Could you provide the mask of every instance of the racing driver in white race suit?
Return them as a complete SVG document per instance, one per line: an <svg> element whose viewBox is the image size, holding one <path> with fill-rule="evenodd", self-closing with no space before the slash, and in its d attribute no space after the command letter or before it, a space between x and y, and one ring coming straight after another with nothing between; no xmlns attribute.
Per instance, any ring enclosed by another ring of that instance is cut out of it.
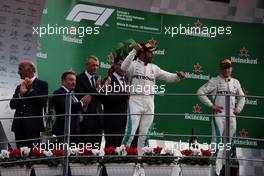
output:
<svg viewBox="0 0 264 176"><path fill-rule="evenodd" d="M218 151L218 144L224 142L222 138L226 134L224 134L226 122L225 113L225 96L220 96L226 94L232 94L238 96L230 96L230 136L233 137L236 131L236 117L242 110L245 104L245 96L240 84L238 80L231 77L232 73L232 62L228 59L223 59L220 63L221 74L216 77L211 78L211 80L205 84L198 90L197 94L200 101L213 110L215 115L212 119L212 143L216 143L216 151L215 155L217 156L216 163L216 174L219 175L221 170L224 163L224 153L223 149ZM204 94L214 94L213 98L213 102ZM235 102L237 97L237 103Z"/></svg>
<svg viewBox="0 0 264 176"><path fill-rule="evenodd" d="M122 141L122 145L130 146L137 130L139 128L138 146L137 146L139 155L142 155L142 148L147 145L147 135L149 128L150 128L154 118L154 102L155 86L155 79L163 80L167 82L176 82L181 79L185 78L185 73L181 71L174 73L170 73L161 69L156 65L152 63L154 52L157 49L156 46L152 45L148 42L140 45L136 44L133 49L129 54L121 65L121 69L125 72L127 77L130 84L130 93L128 115L126 133Z"/></svg>

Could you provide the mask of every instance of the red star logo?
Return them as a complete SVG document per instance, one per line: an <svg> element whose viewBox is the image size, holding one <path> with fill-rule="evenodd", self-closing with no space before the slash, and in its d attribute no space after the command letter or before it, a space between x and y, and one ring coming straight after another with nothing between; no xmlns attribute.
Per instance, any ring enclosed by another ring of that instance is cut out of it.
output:
<svg viewBox="0 0 264 176"><path fill-rule="evenodd" d="M248 132L243 128L240 132L239 130L240 136L240 137L245 138L248 136Z"/></svg>
<svg viewBox="0 0 264 176"><path fill-rule="evenodd" d="M36 47L37 49L41 49L41 43L40 45L39 41L36 42Z"/></svg>
<svg viewBox="0 0 264 176"><path fill-rule="evenodd" d="M197 103L194 107L193 105L194 113L201 113L201 108Z"/></svg>
<svg viewBox="0 0 264 176"><path fill-rule="evenodd" d="M197 72L201 72L202 67L198 62L195 66L194 64L194 71Z"/></svg>
<svg viewBox="0 0 264 176"><path fill-rule="evenodd" d="M114 57L112 53L111 52L108 56L108 60L109 62L113 62Z"/></svg>
<svg viewBox="0 0 264 176"><path fill-rule="evenodd" d="M202 26L202 22L201 24L199 20L198 20L194 23L195 27L201 28Z"/></svg>
<svg viewBox="0 0 264 176"><path fill-rule="evenodd" d="M155 42L154 38L153 38L148 41L151 45L156 45L156 40Z"/></svg>
<svg viewBox="0 0 264 176"><path fill-rule="evenodd" d="M248 51L244 46L240 51L240 56L245 56L246 57L250 55L248 55Z"/></svg>

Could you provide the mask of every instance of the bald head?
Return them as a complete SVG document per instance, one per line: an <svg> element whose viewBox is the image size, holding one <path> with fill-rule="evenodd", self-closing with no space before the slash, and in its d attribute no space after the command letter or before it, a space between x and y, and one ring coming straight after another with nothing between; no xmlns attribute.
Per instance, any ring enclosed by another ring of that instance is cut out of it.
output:
<svg viewBox="0 0 264 176"><path fill-rule="evenodd" d="M18 68L18 74L19 74L21 79L25 79L26 77L30 78L34 77L34 74L36 70L36 68L34 64L31 60L23 60L19 63Z"/></svg>
<svg viewBox="0 0 264 176"><path fill-rule="evenodd" d="M91 57L87 58L85 66L86 66L86 70L89 74L94 75L97 73L99 66L99 61L97 57L95 56L89 56Z"/></svg>

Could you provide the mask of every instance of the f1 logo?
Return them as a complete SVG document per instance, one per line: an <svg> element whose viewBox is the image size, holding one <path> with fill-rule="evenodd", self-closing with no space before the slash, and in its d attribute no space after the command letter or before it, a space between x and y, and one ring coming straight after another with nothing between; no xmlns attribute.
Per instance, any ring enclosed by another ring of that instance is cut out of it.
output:
<svg viewBox="0 0 264 176"><path fill-rule="evenodd" d="M95 21L95 25L99 25L102 26L111 15L114 11L114 9L100 7L96 6L81 4L76 4L66 18L66 20L72 21L79 22L83 19Z"/></svg>

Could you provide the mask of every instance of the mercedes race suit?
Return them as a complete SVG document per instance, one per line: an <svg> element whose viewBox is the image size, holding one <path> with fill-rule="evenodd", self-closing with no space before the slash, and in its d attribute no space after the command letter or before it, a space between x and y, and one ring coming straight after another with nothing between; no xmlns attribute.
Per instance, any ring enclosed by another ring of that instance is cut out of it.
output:
<svg viewBox="0 0 264 176"><path fill-rule="evenodd" d="M130 146L138 127L139 127L138 149L140 154L142 148L147 144L146 138L149 128L150 128L154 118L154 94L156 93L155 88L155 79L163 80L167 82L175 82L180 80L176 73L170 73L161 69L157 65L150 63L146 64L138 58L135 61L134 59L137 53L134 48L129 54L121 65L121 69L125 71L130 83L130 87L129 110L127 123L126 134L124 138L122 144Z"/></svg>
<svg viewBox="0 0 264 176"><path fill-rule="evenodd" d="M219 75L219 76L215 77L210 80L198 90L197 94L202 103L210 107L214 105L222 106L223 108L221 113L215 113L214 118L212 118L212 142L218 144L223 142L222 136L224 136L225 124L226 124L225 111L225 98L224 94L232 94L237 96L230 96L230 137L234 136L236 131L236 118L234 112L234 108L238 108L239 111L242 111L243 107L244 107L245 101L244 93L238 80L233 78L225 78ZM224 150L216 150L216 155L218 159L216 161L216 173L219 175L222 167L224 159L220 159L224 157ZM204 94L213 94L212 101ZM237 98L237 103L235 102Z"/></svg>

